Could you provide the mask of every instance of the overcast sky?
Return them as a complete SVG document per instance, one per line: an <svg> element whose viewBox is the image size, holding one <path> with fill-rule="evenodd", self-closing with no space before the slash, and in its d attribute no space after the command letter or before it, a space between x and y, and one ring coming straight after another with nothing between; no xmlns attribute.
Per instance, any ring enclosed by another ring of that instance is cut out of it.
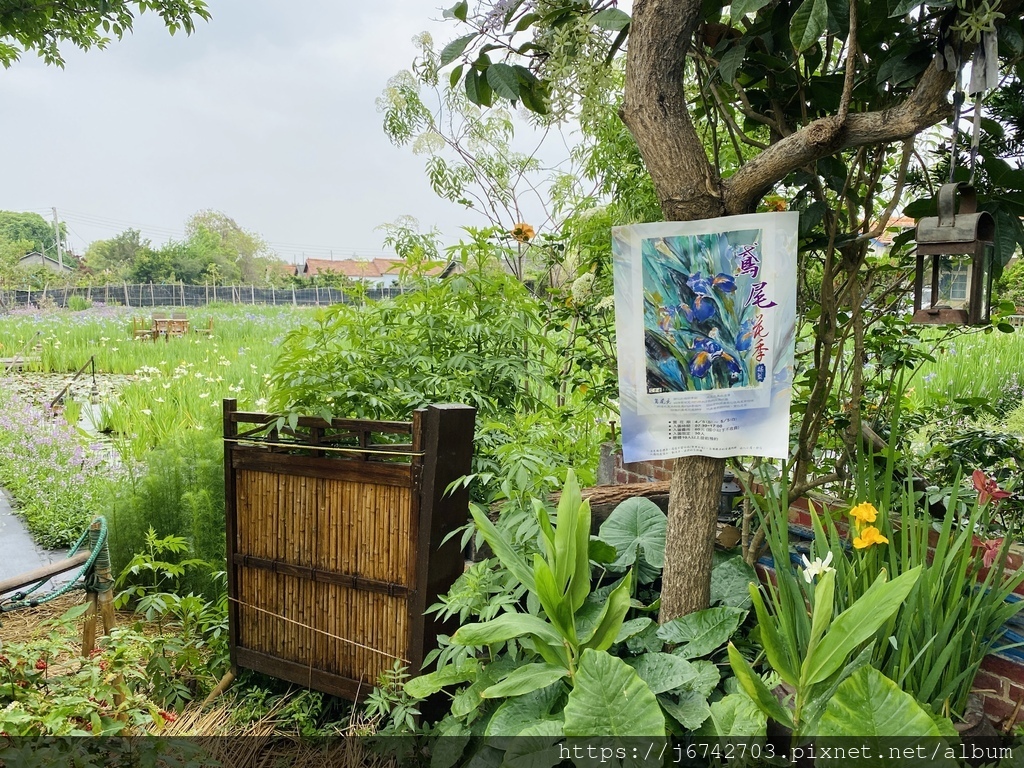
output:
<svg viewBox="0 0 1024 768"><path fill-rule="evenodd" d="M426 29L443 45L456 31L442 22L438 0L376 0L366 3L331 0L208 0L213 17L190 37L168 35L156 17L141 16L133 35L102 50L65 49L66 69L47 67L31 53L0 75L0 145L3 154L0 209L39 212L49 218L52 205L68 227L71 247L80 255L88 243L134 227L158 245L181 236L186 217L208 207L231 215L243 228L260 233L286 260L297 261L303 256L380 256L383 236L374 228L404 215L416 216L424 229L437 225L450 243L462 225L482 223L432 193L423 174L424 158L390 144L382 132L374 101L391 77L414 58L413 36Z"/></svg>

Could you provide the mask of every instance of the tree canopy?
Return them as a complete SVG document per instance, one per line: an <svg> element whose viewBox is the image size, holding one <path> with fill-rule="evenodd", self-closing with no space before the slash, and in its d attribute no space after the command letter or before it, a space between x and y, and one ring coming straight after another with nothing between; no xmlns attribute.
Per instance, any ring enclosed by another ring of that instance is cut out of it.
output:
<svg viewBox="0 0 1024 768"><path fill-rule="evenodd" d="M207 20L211 17L204 0L0 0L0 64L9 68L23 52L34 51L49 64L64 66L61 45L69 44L83 50L106 47L113 39L120 39L132 31L137 13L152 12L160 16L169 32L173 34L180 30L192 34L197 19Z"/></svg>
<svg viewBox="0 0 1024 768"><path fill-rule="evenodd" d="M439 63L474 104L519 103L543 120L581 114L609 87L609 64L626 52L620 115L636 142L666 220L691 220L757 211L770 193L778 196L773 204L801 211L800 292L808 347L798 352L796 385L804 402L793 429L794 454L787 466L795 493L844 478L862 445L863 419L892 393L896 369L913 366L921 353L903 343L915 335L892 311L904 298L911 261L899 242L891 258L879 259L869 249L912 189L924 199L909 209L921 216L942 177L982 181L982 205L996 216L1001 263L1024 241L1024 173L1004 159L1014 141L985 141L971 154L962 136L955 148L936 151L933 127L948 120L955 137L967 112L966 66L976 50L987 47L1003 93L1018 87L1024 74L1020 0L676 0L635 0L631 16L607 1L565 4L548 0L462 0L445 12L461 33L440 52ZM725 461L702 456L677 460L671 498L661 620L707 605L713 533ZM978 122L987 137L1016 135L1012 128L1003 132L984 103L992 85L977 95Z"/></svg>

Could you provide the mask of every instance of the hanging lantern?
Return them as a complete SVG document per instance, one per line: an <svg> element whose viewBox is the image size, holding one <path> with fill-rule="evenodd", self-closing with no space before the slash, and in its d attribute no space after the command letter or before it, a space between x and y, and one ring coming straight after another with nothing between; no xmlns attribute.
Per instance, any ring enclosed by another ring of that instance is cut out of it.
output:
<svg viewBox="0 0 1024 768"><path fill-rule="evenodd" d="M975 325L989 323L995 221L989 212L977 212L977 202L974 188L965 182L944 184L940 189L938 199L938 217L921 218L916 230L917 261L913 323ZM958 195L960 200L959 212L956 204Z"/></svg>

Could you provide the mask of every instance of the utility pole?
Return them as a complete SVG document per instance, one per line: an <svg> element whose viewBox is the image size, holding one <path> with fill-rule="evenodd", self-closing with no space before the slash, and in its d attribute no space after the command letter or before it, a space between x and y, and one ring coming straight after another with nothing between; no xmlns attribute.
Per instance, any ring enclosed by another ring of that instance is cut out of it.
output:
<svg viewBox="0 0 1024 768"><path fill-rule="evenodd" d="M64 268L63 258L61 236L56 206L52 208L55 232L57 256L59 265L62 273Z"/></svg>

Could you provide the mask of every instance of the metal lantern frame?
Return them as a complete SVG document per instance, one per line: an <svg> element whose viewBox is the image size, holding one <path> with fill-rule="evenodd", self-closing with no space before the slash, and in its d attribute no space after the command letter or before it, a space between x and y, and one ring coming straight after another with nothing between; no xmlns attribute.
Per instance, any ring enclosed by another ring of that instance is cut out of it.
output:
<svg viewBox="0 0 1024 768"><path fill-rule="evenodd" d="M995 222L990 212L977 212L977 199L974 187L964 182L944 184L940 189L938 199L938 216L921 218L916 231L917 248L913 323L974 325L989 323L994 244ZM966 308L954 308L940 305L940 263L943 257L970 257L970 279ZM926 278L931 289L926 307L924 299ZM930 258L927 273L925 262ZM957 197L961 203L957 211Z"/></svg>

